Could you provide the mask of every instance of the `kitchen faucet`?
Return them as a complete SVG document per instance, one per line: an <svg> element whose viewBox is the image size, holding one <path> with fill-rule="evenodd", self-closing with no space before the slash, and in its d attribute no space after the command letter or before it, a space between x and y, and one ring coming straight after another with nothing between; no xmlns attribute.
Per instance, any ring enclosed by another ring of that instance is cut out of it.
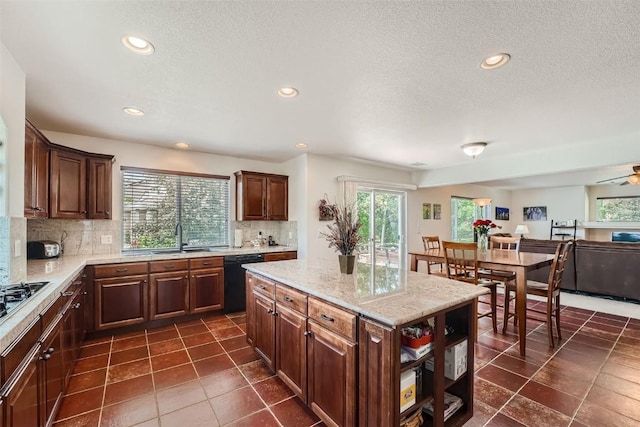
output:
<svg viewBox="0 0 640 427"><path fill-rule="evenodd" d="M182 251L183 247L187 245L187 243L183 243L182 229L182 225L179 221L176 225L175 230L175 236L177 237L177 241L178 247Z"/></svg>

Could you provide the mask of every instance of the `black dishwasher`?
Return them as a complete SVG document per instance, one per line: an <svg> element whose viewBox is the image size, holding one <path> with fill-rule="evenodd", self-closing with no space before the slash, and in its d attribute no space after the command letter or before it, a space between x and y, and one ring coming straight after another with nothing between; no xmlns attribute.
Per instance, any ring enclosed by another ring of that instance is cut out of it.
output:
<svg viewBox="0 0 640 427"><path fill-rule="evenodd" d="M264 252L257 254L232 255L224 257L224 304L223 313L228 313L244 311L246 308L246 295L245 276L246 270L240 265L244 264L262 262L264 261Z"/></svg>

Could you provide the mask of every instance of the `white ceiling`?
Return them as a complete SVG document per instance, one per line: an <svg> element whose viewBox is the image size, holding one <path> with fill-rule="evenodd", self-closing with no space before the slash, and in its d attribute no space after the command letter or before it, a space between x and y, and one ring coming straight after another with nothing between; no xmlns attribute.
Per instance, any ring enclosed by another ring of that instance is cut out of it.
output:
<svg viewBox="0 0 640 427"><path fill-rule="evenodd" d="M422 184L477 181L474 168L499 170L488 184L505 188L548 185L535 171L563 174L559 186L575 180L585 184L631 172L631 165L640 162L640 4L637 0L585 1L281 1L102 1L0 0L0 39L27 75L27 116L41 129L170 147L182 140L198 151L280 162L301 154L295 143L307 142L306 152L359 159L423 172ZM152 56L132 54L119 42L126 33L149 39L157 49ZM486 71L478 66L485 57L500 52L509 52L513 59L501 69ZM489 141L486 151L475 160L464 155L459 147L465 142ZM301 95L293 99L278 98L276 89L288 85L298 88ZM147 114L139 119L123 114L122 107L131 105L141 107ZM568 159L552 167L540 168L556 150ZM500 164L524 158L522 169L501 171ZM425 167L411 168L413 162L427 163Z"/></svg>

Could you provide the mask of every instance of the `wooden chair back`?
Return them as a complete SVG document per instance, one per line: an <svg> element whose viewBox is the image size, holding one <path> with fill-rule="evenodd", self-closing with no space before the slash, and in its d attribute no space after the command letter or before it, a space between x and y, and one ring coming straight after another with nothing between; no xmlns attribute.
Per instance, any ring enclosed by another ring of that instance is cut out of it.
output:
<svg viewBox="0 0 640 427"><path fill-rule="evenodd" d="M493 236L490 239L490 249L497 249L513 251L519 251L520 237Z"/></svg>
<svg viewBox="0 0 640 427"><path fill-rule="evenodd" d="M423 236L422 239L425 251L435 249L440 249L440 240L438 236Z"/></svg>
<svg viewBox="0 0 640 427"><path fill-rule="evenodd" d="M554 259L550 271L548 285L548 298L551 298L559 294L562 277L568 257L574 246L574 240L570 240L568 241L559 243L556 250Z"/></svg>
<svg viewBox="0 0 640 427"><path fill-rule="evenodd" d="M448 278L462 281L470 283L477 284L478 275L477 248L476 243L464 243L443 241L442 245L444 249L445 263L446 272Z"/></svg>

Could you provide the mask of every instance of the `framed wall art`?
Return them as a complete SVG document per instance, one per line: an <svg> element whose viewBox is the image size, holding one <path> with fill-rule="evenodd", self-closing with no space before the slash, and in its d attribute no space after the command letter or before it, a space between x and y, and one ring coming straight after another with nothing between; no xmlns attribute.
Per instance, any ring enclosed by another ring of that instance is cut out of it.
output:
<svg viewBox="0 0 640 427"><path fill-rule="evenodd" d="M510 213L508 208L500 207L496 207L495 210L495 219L498 220L509 220L509 213Z"/></svg>
<svg viewBox="0 0 640 427"><path fill-rule="evenodd" d="M523 207L523 221L547 221L547 206L536 206L534 207Z"/></svg>
<svg viewBox="0 0 640 427"><path fill-rule="evenodd" d="M431 203L423 203L422 207L423 219L428 220L426 219L431 219Z"/></svg>
<svg viewBox="0 0 640 427"><path fill-rule="evenodd" d="M441 204L433 204L433 219L436 220L440 220L441 218Z"/></svg>

